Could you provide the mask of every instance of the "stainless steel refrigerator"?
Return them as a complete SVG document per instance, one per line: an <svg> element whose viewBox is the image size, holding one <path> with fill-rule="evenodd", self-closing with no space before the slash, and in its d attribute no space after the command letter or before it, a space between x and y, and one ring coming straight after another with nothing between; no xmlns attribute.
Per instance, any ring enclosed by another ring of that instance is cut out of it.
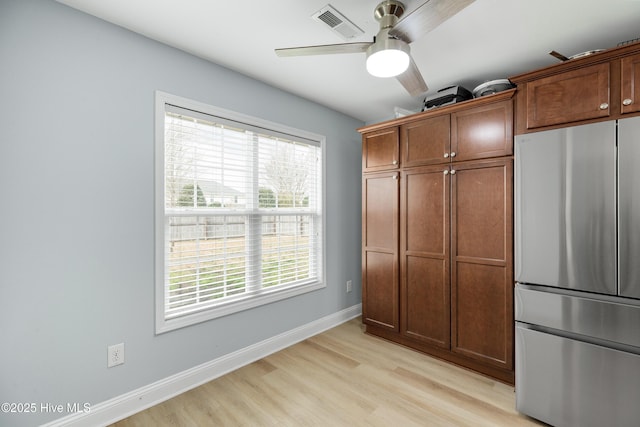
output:
<svg viewBox="0 0 640 427"><path fill-rule="evenodd" d="M517 410L554 426L640 426L640 117L636 117L516 136L515 144L515 208L516 214L515 235L516 401Z"/></svg>

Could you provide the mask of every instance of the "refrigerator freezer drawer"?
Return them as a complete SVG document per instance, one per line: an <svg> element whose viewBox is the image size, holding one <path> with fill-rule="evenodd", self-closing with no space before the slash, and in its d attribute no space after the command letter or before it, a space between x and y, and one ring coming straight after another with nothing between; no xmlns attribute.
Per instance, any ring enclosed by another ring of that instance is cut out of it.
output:
<svg viewBox="0 0 640 427"><path fill-rule="evenodd" d="M515 290L515 320L522 322L563 331L570 334L577 334L589 337L590 341L603 340L625 346L634 346L633 352L640 353L640 301L636 300L592 294L583 293L574 291L517 284Z"/></svg>
<svg viewBox="0 0 640 427"><path fill-rule="evenodd" d="M518 411L558 427L567 426L595 427L608 426L637 426L640 419L640 406L637 399L640 394L640 355L625 352L533 330L524 325L516 324L516 407Z"/></svg>

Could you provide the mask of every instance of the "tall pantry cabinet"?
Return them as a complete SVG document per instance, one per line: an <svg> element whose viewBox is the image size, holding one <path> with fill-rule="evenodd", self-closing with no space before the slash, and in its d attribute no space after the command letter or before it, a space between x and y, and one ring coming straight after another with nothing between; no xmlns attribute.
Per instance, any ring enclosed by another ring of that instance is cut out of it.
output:
<svg viewBox="0 0 640 427"><path fill-rule="evenodd" d="M506 382L513 383L513 267L512 263L513 97L515 91L511 90L359 129L363 138L363 244L362 248L363 318L367 332L481 372Z"/></svg>

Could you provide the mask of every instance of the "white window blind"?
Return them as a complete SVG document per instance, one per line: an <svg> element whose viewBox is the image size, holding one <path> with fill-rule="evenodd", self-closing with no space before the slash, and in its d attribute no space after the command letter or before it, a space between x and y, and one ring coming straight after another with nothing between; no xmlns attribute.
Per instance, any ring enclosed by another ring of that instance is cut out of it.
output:
<svg viewBox="0 0 640 427"><path fill-rule="evenodd" d="M162 221L162 226L157 228L162 246L162 310L158 328L159 332L209 319L318 288L323 284L322 141L296 135L295 131L255 120L253 124L243 116L239 122L230 112L224 118L216 109L213 114L165 102L162 107L163 134L161 148L163 163L157 177L162 183L162 205L156 219Z"/></svg>

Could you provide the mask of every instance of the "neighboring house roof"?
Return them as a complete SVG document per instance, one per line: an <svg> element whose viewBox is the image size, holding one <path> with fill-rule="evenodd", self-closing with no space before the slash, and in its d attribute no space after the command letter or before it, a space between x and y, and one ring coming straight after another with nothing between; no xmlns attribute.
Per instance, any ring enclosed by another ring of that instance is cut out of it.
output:
<svg viewBox="0 0 640 427"><path fill-rule="evenodd" d="M217 181L210 181L200 180L196 183L200 188L207 199L235 197L243 197L244 193L236 190Z"/></svg>

